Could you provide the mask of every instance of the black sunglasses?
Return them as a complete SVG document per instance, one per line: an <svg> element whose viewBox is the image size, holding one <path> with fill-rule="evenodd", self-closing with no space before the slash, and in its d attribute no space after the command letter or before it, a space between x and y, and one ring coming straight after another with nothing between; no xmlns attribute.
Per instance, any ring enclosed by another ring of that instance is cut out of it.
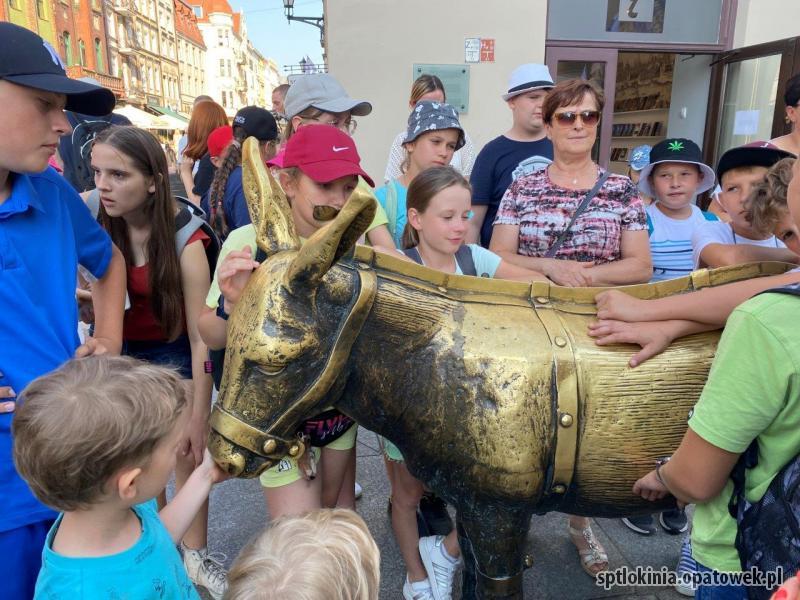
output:
<svg viewBox="0 0 800 600"><path fill-rule="evenodd" d="M595 110L587 110L579 112L569 111L554 114L553 118L559 125L566 126L573 126L579 117L583 124L589 127L597 125L600 119L600 112Z"/></svg>

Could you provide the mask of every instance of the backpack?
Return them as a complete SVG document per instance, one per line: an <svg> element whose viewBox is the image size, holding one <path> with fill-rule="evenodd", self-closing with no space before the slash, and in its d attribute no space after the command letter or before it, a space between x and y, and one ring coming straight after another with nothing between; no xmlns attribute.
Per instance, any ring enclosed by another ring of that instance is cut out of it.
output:
<svg viewBox="0 0 800 600"><path fill-rule="evenodd" d="M739 458L731 474L734 490L728 506L729 513L738 522L735 544L743 571L757 570L762 574L782 569L786 579L795 573L800 563L800 455L793 458L774 477L763 497L759 500L751 503L745 497L745 485L746 471L758 465L758 443L756 438ZM750 600L768 600L775 590L764 587L749 586L747 590ZM785 287L768 290L762 293L782 293L800 297L800 284L793 284ZM777 581L776 586L783 582Z"/></svg>
<svg viewBox="0 0 800 600"><path fill-rule="evenodd" d="M204 211L185 198L178 196L174 197L181 207L175 217L176 235L175 239L176 249L179 258L190 237L198 230L202 230L209 238L210 242L205 248L206 255L212 277L215 271L221 244L218 237L213 229L206 221L206 217ZM100 196L98 190L94 189L90 193L86 201L87 206L95 219L99 217Z"/></svg>
<svg viewBox="0 0 800 600"><path fill-rule="evenodd" d="M470 247L467 245L462 245L455 253L456 261L463 275L476 276L478 275ZM416 247L403 250L404 254L419 264L423 264L422 259ZM488 277L488 273L482 273L480 277Z"/></svg>
<svg viewBox="0 0 800 600"><path fill-rule="evenodd" d="M208 354L209 359L206 368L206 372L210 373L215 387L219 391L223 374L226 348L224 347L217 350L209 349ZM254 259L260 263L264 262L267 258L266 253L259 247L257 247Z"/></svg>

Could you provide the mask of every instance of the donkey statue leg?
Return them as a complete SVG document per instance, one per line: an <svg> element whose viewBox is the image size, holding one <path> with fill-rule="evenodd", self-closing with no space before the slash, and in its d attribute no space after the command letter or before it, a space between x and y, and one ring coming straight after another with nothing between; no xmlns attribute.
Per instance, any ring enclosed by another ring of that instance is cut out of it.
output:
<svg viewBox="0 0 800 600"><path fill-rule="evenodd" d="M519 600L523 599L522 576L524 566L525 546L531 515L531 508L490 505L474 506L472 511L458 511L458 530L459 542L464 561L462 598L466 600Z"/></svg>

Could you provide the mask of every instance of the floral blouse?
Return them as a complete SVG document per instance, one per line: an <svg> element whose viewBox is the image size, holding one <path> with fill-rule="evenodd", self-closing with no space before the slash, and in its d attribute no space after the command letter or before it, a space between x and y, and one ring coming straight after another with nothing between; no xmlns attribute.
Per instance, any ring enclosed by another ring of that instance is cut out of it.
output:
<svg viewBox="0 0 800 600"><path fill-rule="evenodd" d="M597 194L575 222L555 258L600 264L612 262L621 259L621 238L624 231L647 230L645 208L632 181L626 176L610 174ZM546 168L514 180L502 199L493 225L519 225L518 255L542 258L566 228L575 211L589 190L571 190L555 185L550 178ZM605 171L598 167L599 175Z"/></svg>

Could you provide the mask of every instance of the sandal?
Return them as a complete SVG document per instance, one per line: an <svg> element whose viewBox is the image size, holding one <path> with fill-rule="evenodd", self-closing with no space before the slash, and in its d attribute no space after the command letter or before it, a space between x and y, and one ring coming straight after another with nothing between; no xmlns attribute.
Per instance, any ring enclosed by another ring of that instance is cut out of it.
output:
<svg viewBox="0 0 800 600"><path fill-rule="evenodd" d="M590 525L583 529L575 529L570 526L569 533L573 543L578 550L579 556L581 561L581 565L585 572L594 578L601 572L608 568L608 557L606 553L595 536ZM585 549L580 549L579 542L586 545Z"/></svg>

